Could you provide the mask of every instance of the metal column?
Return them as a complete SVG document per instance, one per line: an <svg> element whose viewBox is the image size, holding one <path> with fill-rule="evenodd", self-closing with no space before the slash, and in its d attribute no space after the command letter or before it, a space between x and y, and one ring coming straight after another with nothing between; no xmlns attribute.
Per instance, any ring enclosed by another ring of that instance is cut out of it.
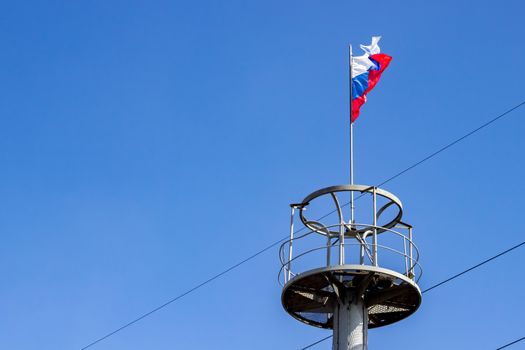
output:
<svg viewBox="0 0 525 350"><path fill-rule="evenodd" d="M289 249L288 253L289 253L288 257L287 272L287 278L284 278L286 282L290 280L292 276L291 268L291 264L293 253L292 248L293 250L294 229L294 220L295 206L290 204L291 208L291 215L290 230Z"/></svg>
<svg viewBox="0 0 525 350"><path fill-rule="evenodd" d="M366 307L362 298L357 296L355 291L347 290L335 308L333 316L333 350L367 350L368 315Z"/></svg>
<svg viewBox="0 0 525 350"><path fill-rule="evenodd" d="M373 254L374 266L379 266L378 261L378 252L377 247L378 249L377 236L377 193L375 185L373 188L373 227L374 225L373 234Z"/></svg>

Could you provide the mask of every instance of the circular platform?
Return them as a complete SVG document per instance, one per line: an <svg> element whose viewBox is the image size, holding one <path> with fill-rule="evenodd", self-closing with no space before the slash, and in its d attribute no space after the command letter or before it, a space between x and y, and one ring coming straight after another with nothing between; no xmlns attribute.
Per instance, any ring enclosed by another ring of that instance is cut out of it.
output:
<svg viewBox="0 0 525 350"><path fill-rule="evenodd" d="M283 305L287 312L297 319L307 324L323 328L332 329L332 319L334 308L337 302L337 289L346 288L361 292L368 310L369 328L381 327L406 318L417 310L421 302L421 292L416 283L406 276L391 270L373 266L363 265L340 265L320 268L304 272L294 277L284 286L281 298Z"/></svg>

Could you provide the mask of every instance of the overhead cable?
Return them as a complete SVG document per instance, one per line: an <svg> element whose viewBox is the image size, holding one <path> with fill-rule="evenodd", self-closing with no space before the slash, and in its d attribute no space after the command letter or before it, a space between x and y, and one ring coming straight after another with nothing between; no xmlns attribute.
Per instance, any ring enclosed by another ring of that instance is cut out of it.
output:
<svg viewBox="0 0 525 350"><path fill-rule="evenodd" d="M241 261L224 270L173 298L161 305L147 312L133 320L99 338L96 340L81 348L81 350L85 350L102 341L123 330L178 300L233 270L283 242L289 237L287 236L262 249ZM395 179L434 157L470 136L487 127L525 104L525 100L481 125L457 139L449 143L438 150L394 175L377 185L379 187ZM335 210L322 216L319 220L332 214ZM306 229L304 227L296 231L296 233ZM356 200L362 196L361 194ZM344 204L348 205L349 203Z"/></svg>
<svg viewBox="0 0 525 350"><path fill-rule="evenodd" d="M496 350L500 350L508 347L524 340L525 340L525 337L523 337L521 338L506 344L496 349Z"/></svg>

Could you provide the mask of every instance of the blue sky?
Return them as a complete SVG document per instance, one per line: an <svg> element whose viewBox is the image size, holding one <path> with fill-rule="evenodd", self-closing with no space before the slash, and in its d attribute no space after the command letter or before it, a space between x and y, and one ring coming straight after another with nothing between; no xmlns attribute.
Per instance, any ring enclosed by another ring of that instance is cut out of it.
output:
<svg viewBox="0 0 525 350"><path fill-rule="evenodd" d="M523 1L494 1L380 1L359 4L351 1L97 1L3 2L0 20L2 51L0 58L0 164L0 276L0 347L4 349L78 349L288 234L289 204L322 187L348 182L348 95L347 44L368 43L372 35L382 35L381 48L394 59L362 110L355 129L356 183L375 185L524 99ZM425 273L420 285L423 289L524 239L525 231L520 225L523 198L525 109L519 109L497 123L385 186L403 200L407 221L413 223ZM137 324L96 345L92 349L246 349L298 349L330 333L301 324L287 315L280 305L277 249L273 249ZM492 349L523 336L522 303L524 251L519 250L425 295L420 310L406 321L369 332L370 349L463 348ZM329 341L316 348L330 349Z"/></svg>

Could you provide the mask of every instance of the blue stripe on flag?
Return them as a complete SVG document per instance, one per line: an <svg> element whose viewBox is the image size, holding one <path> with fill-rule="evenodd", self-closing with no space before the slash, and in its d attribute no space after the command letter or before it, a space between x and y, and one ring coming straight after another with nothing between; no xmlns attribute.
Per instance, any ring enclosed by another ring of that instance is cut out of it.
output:
<svg viewBox="0 0 525 350"><path fill-rule="evenodd" d="M381 68L380 63L377 61L371 58L369 58L371 62L375 64L375 67L371 67L370 70L380 70Z"/></svg>
<svg viewBox="0 0 525 350"><path fill-rule="evenodd" d="M368 72L359 75L353 78L352 79L352 100L360 96L365 92L368 87Z"/></svg>

